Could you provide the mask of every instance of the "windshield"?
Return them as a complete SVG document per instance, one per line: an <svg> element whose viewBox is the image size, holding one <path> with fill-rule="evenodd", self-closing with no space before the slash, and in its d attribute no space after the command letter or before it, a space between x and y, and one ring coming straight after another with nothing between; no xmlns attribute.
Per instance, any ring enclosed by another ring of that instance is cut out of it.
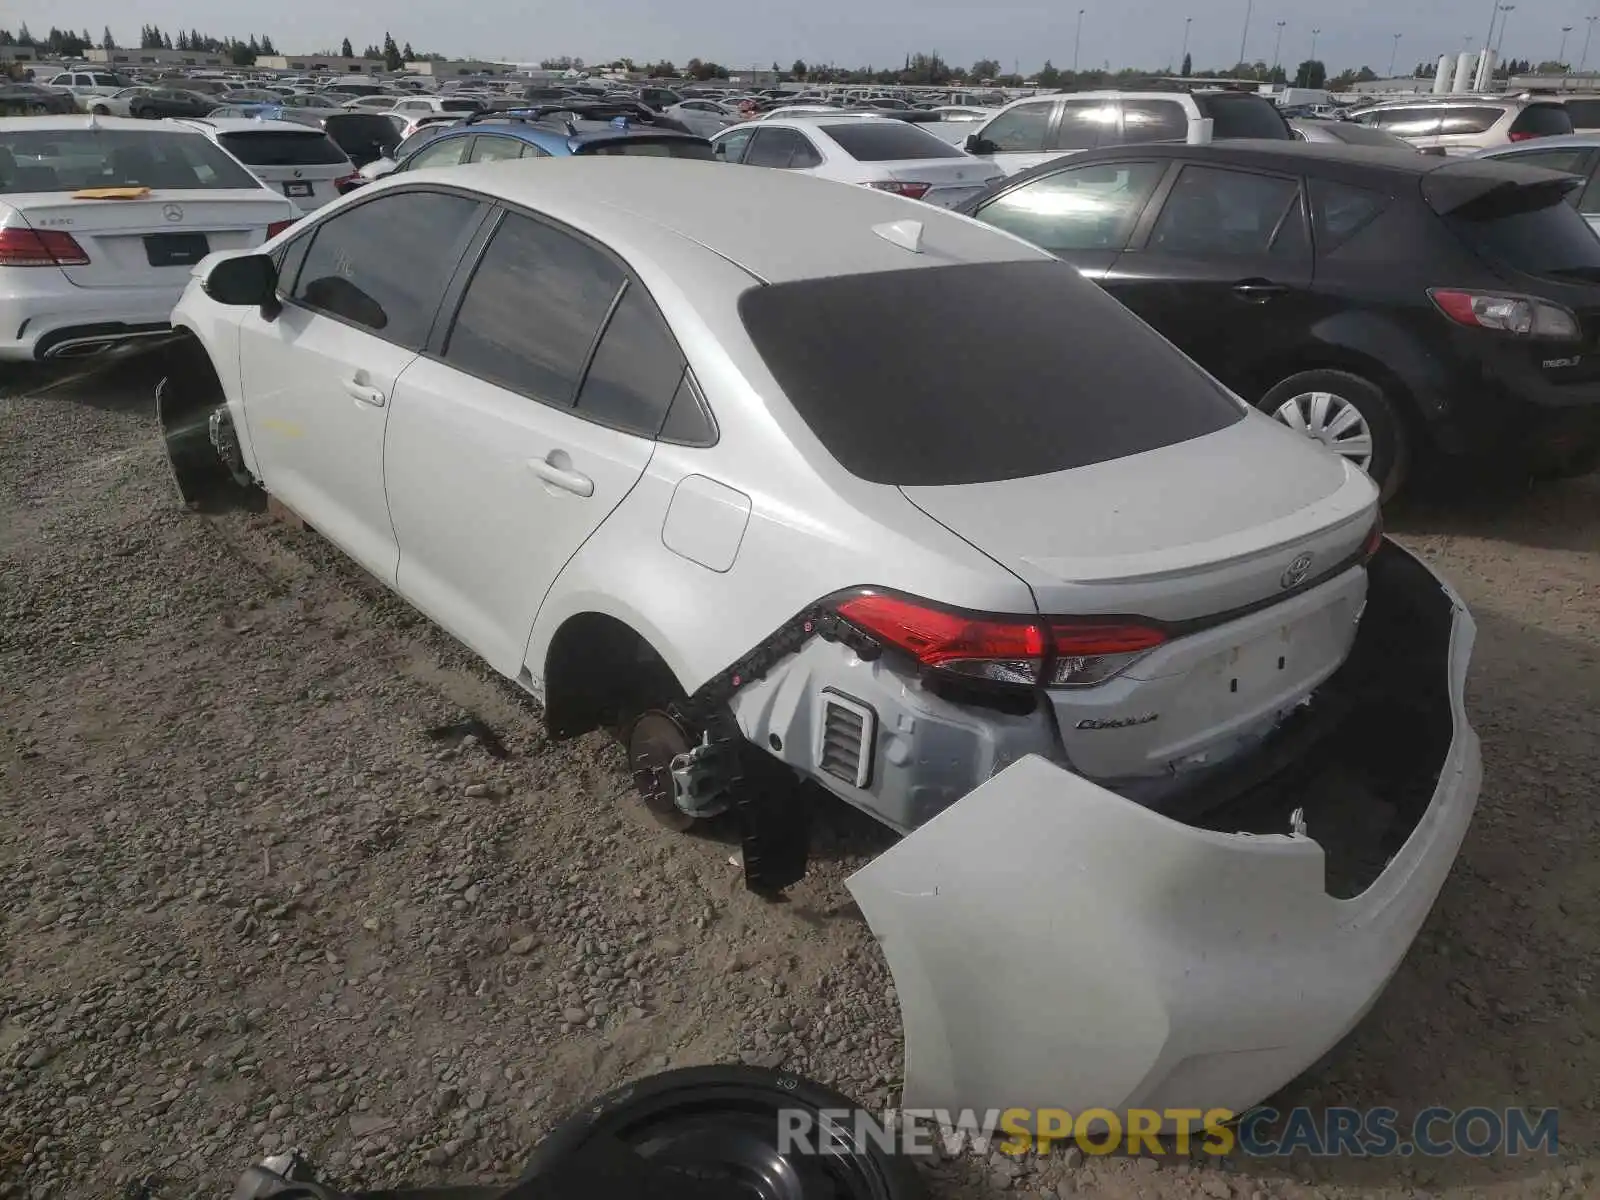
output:
<svg viewBox="0 0 1600 1200"><path fill-rule="evenodd" d="M852 121L820 126L821 130L836 142L855 160L867 162L966 157L964 152L915 126L900 122Z"/></svg>
<svg viewBox="0 0 1600 1200"><path fill-rule="evenodd" d="M684 138L665 139L629 138L620 140L587 143L578 149L577 153L594 155L666 157L710 161L715 157L709 142Z"/></svg>
<svg viewBox="0 0 1600 1200"><path fill-rule="evenodd" d="M749 336L796 411L836 461L859 478L882 484L931 486L985 482L1045 474L1138 454L1215 432L1244 418L1244 409L1205 372L1068 264L1033 260L920 268L822 278L752 288L741 295L738 308Z"/></svg>
<svg viewBox="0 0 1600 1200"><path fill-rule="evenodd" d="M0 152L0 194L80 190L85 188L144 187L155 189L255 189L261 185L253 177L203 135L156 130L100 129L47 130L12 130Z"/></svg>
<svg viewBox="0 0 1600 1200"><path fill-rule="evenodd" d="M278 130L251 131L220 133L218 140L231 154L249 166L345 165L349 162L347 155L325 134L312 131L303 133Z"/></svg>

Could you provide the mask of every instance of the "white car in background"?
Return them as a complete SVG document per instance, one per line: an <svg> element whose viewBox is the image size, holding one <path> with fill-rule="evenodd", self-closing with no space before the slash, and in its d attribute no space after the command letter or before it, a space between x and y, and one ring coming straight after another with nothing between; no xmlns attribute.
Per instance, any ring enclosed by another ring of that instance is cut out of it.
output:
<svg viewBox="0 0 1600 1200"><path fill-rule="evenodd" d="M407 119L433 114L449 114L458 117L467 116L487 108L487 102L478 97L458 95L447 96L409 96L396 99L391 107L382 111L403 115Z"/></svg>
<svg viewBox="0 0 1600 1200"><path fill-rule="evenodd" d="M978 160L916 125L894 118L859 115L835 114L827 116L767 119L730 127L712 138L715 156L725 163L775 168L863 186L954 209L977 195L1004 173L990 164Z"/></svg>
<svg viewBox="0 0 1600 1200"><path fill-rule="evenodd" d="M0 118L0 360L27 360L86 356L122 343L169 334L171 311L197 263L214 251L254 249L299 216L283 194L271 192L228 154L199 133L175 124L110 117Z"/></svg>
<svg viewBox="0 0 1600 1200"><path fill-rule="evenodd" d="M347 154L321 129L298 122L251 117L224 117L185 118L173 122L194 130L218 144L268 187L287 198L302 215L336 198L359 173Z"/></svg>
<svg viewBox="0 0 1600 1200"><path fill-rule="evenodd" d="M341 198L258 250L204 261L173 315L182 333L156 403L180 493L190 502L260 487L539 701L553 737L618 727L646 806L677 827L728 812L743 830L746 882L770 890L798 879L807 854L797 774L905 835L848 881L894 972L906 1030L904 1104L948 1109L1047 1106L1245 1111L1316 1061L1360 1020L1399 965L1453 863L1478 797L1480 754L1463 705L1472 618L1422 562L1380 536L1376 488L1359 469L1243 403L1069 265L970 219L864 187L677 159L572 156L532 170L517 160L406 172Z"/></svg>
<svg viewBox="0 0 1600 1200"><path fill-rule="evenodd" d="M101 71L72 71L58 73L42 83L54 90L67 92L74 96L79 108L87 111L90 100L96 97L109 97L134 85L134 81L115 72Z"/></svg>

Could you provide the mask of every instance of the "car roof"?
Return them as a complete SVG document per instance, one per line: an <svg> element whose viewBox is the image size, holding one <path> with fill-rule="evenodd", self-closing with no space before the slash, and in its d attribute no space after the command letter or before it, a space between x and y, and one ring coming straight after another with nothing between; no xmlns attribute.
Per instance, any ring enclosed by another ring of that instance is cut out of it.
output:
<svg viewBox="0 0 1600 1200"><path fill-rule="evenodd" d="M0 117L0 133L12 133L32 131L58 132L73 130L101 129L132 130L152 132L173 129L174 122L154 122L147 119L127 118L81 114L61 114L21 117ZM184 131L201 135L198 129L188 129Z"/></svg>
<svg viewBox="0 0 1600 1200"><path fill-rule="evenodd" d="M1500 183L1531 184L1548 181L1555 173L1544 169L1475 157L1427 155L1408 148L1339 143L1239 139L1200 145L1172 142L1139 143L1085 152L1047 162L999 181L990 191L1001 192L1019 181L1051 173L1075 165L1157 157L1183 159L1195 162L1333 176L1405 175L1420 178L1444 170L1455 188L1485 190Z"/></svg>
<svg viewBox="0 0 1600 1200"><path fill-rule="evenodd" d="M314 136L321 131L302 122L253 117L207 117L177 118L171 119L173 123L199 129L203 132L226 133L230 132L270 130L291 132Z"/></svg>
<svg viewBox="0 0 1600 1200"><path fill-rule="evenodd" d="M404 186L409 183L465 187L528 207L617 247L648 247L669 240L676 255L685 240L769 283L977 262L1028 260L1050 256L1025 242L948 211L871 189L846 186L801 174L756 169L734 170L719 162L653 157L579 155L530 169L526 162L503 161L410 171L383 178L374 187ZM906 249L876 230L898 222L921 224L921 252Z"/></svg>

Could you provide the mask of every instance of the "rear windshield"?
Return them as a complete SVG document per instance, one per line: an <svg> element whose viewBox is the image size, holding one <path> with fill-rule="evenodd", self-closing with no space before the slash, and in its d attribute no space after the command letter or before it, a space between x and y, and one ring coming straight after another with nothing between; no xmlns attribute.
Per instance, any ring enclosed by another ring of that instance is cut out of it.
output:
<svg viewBox="0 0 1600 1200"><path fill-rule="evenodd" d="M1583 99L1581 100L1569 100L1564 104L1574 129L1600 129L1600 99Z"/></svg>
<svg viewBox="0 0 1600 1200"><path fill-rule="evenodd" d="M1457 215L1444 218L1459 236L1485 257L1512 270L1533 275L1600 282L1600 242L1582 215L1564 201L1557 191L1549 189L1550 202L1540 207L1477 219Z"/></svg>
<svg viewBox="0 0 1600 1200"><path fill-rule="evenodd" d="M440 108L445 111L476 112L480 106L476 100L468 99L444 99L439 102Z"/></svg>
<svg viewBox="0 0 1600 1200"><path fill-rule="evenodd" d="M1555 136L1572 133L1574 129L1573 119L1565 106L1553 103L1528 105L1517 117L1508 131L1513 135L1520 134L1535 136Z"/></svg>
<svg viewBox="0 0 1600 1200"><path fill-rule="evenodd" d="M710 142L683 138L662 139L636 138L627 138L587 143L579 147L577 153L592 155L665 157L711 161L715 158Z"/></svg>
<svg viewBox="0 0 1600 1200"><path fill-rule="evenodd" d="M217 140L239 160L250 166L291 166L348 164L348 156L326 134L310 131L303 133L278 130L223 132Z"/></svg>
<svg viewBox="0 0 1600 1200"><path fill-rule="evenodd" d="M1019 261L919 268L816 279L752 288L739 297L740 314L750 338L793 407L831 455L849 472L867 481L901 486L966 484L1040 475L1134 455L1215 432L1243 419L1242 405L1180 352L1071 267L1056 261Z"/></svg>
<svg viewBox="0 0 1600 1200"><path fill-rule="evenodd" d="M381 146L394 144L398 139L398 133L395 123L388 118L375 114L343 114L327 117L325 124L326 133L346 152L370 150Z"/></svg>
<svg viewBox="0 0 1600 1200"><path fill-rule="evenodd" d="M1213 138L1245 138L1293 140L1293 133L1285 120L1272 102L1259 97L1235 95L1199 95L1194 98L1202 114L1213 121Z"/></svg>
<svg viewBox="0 0 1600 1200"><path fill-rule="evenodd" d="M855 160L867 162L966 157L964 152L913 125L898 122L852 121L820 126L821 130L836 142Z"/></svg>
<svg viewBox="0 0 1600 1200"><path fill-rule="evenodd" d="M204 190L260 187L258 181L203 135L160 130L86 129L40 131L10 130L0 151L0 194L78 190L86 188L131 187Z"/></svg>

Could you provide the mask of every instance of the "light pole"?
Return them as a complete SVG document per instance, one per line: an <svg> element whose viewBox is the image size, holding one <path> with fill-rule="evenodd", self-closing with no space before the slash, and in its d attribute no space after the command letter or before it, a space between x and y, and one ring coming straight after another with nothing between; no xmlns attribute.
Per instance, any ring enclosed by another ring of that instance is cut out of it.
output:
<svg viewBox="0 0 1600 1200"><path fill-rule="evenodd" d="M1399 32L1392 35L1392 42L1391 59L1388 74L1388 78L1394 78L1394 74L1398 48L1398 43L1403 35Z"/></svg>
<svg viewBox="0 0 1600 1200"><path fill-rule="evenodd" d="M1308 65L1316 61L1316 47L1317 39L1320 34L1320 28L1312 28L1311 33L1310 52L1308 58L1308 63L1303 79L1297 71L1297 86L1310 87L1310 74L1313 68Z"/></svg>
<svg viewBox="0 0 1600 1200"><path fill-rule="evenodd" d="M1586 24L1585 36L1578 71L1581 73L1585 69L1590 40L1595 22L1599 17L1591 15L1585 18Z"/></svg>
<svg viewBox="0 0 1600 1200"><path fill-rule="evenodd" d="M1192 17L1186 17L1184 23L1182 50L1180 57L1180 70L1182 70L1182 61L1188 57L1188 53L1187 48L1192 20Z"/></svg>
<svg viewBox="0 0 1600 1200"><path fill-rule="evenodd" d="M1283 31L1287 23L1285 20L1277 20L1276 25L1277 31L1275 40L1273 64L1274 72L1280 65L1281 40L1283 35Z"/></svg>
<svg viewBox="0 0 1600 1200"><path fill-rule="evenodd" d="M1557 63L1562 65L1563 73L1570 74L1570 71L1566 68L1564 55L1567 38L1573 27L1571 26L1562 26L1561 31L1562 35L1557 56L1555 60Z"/></svg>
<svg viewBox="0 0 1600 1200"><path fill-rule="evenodd" d="M1080 8L1077 13L1074 43L1073 72L1076 78L1078 71L1082 21L1086 10Z"/></svg>
<svg viewBox="0 0 1600 1200"><path fill-rule="evenodd" d="M1492 0L1491 21L1485 41L1482 63L1484 69L1487 69L1489 55L1493 42L1496 21L1499 15L1499 0ZM1473 84L1473 91L1479 91L1486 90L1489 81L1480 77L1481 73L1474 75Z"/></svg>
<svg viewBox="0 0 1600 1200"><path fill-rule="evenodd" d="M1500 4L1499 9L1502 14L1499 33L1494 46L1494 54L1498 58L1509 18L1508 14L1516 8L1516 4Z"/></svg>
<svg viewBox="0 0 1600 1200"><path fill-rule="evenodd" d="M1251 15L1253 10L1253 0L1247 0L1247 9L1242 32L1238 63L1242 64L1246 61L1245 52Z"/></svg>

